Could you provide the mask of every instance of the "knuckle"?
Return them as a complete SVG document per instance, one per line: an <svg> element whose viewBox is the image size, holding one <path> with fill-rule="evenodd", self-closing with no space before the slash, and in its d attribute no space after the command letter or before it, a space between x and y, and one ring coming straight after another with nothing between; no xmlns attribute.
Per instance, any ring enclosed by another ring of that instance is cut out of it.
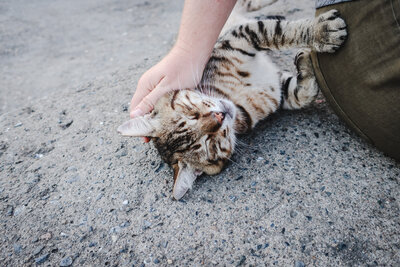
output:
<svg viewBox="0 0 400 267"><path fill-rule="evenodd" d="M151 98L147 96L143 98L141 104L145 106L147 109L152 110L154 108L154 104Z"/></svg>

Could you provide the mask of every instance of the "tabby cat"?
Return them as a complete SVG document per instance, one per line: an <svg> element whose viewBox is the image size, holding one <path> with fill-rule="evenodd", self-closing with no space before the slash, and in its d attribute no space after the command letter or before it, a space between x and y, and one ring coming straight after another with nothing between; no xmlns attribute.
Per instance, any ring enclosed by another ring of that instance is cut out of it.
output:
<svg viewBox="0 0 400 267"><path fill-rule="evenodd" d="M159 100L150 114L127 121L118 128L119 133L128 136L150 136L163 159L174 168L174 182L173 197L180 200L191 187L196 178L203 173L213 175L220 172L234 151L237 135L244 134L251 130L258 122L279 109L298 109L309 105L316 97L319 90L314 74L310 58L310 48L320 52L335 52L343 43L347 35L345 22L339 16L337 11L333 10L323 14L316 18L293 21L285 21L283 17L273 17L262 20L250 20L225 28L215 46L198 87L194 89L177 90L164 96ZM293 48L292 47L304 48L296 55L295 63L298 72L294 74L280 71L267 55L266 51L273 49ZM244 11L251 11L262 6L259 1L244 1L238 2L236 10L245 7Z"/></svg>

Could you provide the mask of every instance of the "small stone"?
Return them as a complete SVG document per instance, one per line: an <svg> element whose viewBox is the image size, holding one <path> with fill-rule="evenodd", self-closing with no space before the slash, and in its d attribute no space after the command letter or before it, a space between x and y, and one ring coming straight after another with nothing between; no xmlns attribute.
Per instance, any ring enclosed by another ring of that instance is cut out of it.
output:
<svg viewBox="0 0 400 267"><path fill-rule="evenodd" d="M71 184L80 180L80 178L81 178L79 174L72 176L71 178L66 181L66 182Z"/></svg>
<svg viewBox="0 0 400 267"><path fill-rule="evenodd" d="M163 241L165 242L161 242L163 243L161 244L163 248L166 248L168 245L168 241Z"/></svg>
<svg viewBox="0 0 400 267"><path fill-rule="evenodd" d="M97 243L95 242L90 242L89 245L89 247L93 247L97 245Z"/></svg>
<svg viewBox="0 0 400 267"><path fill-rule="evenodd" d="M305 264L301 261L296 261L294 265L294 267L305 267Z"/></svg>
<svg viewBox="0 0 400 267"><path fill-rule="evenodd" d="M128 205L129 201L128 200L125 200L121 203L125 206L126 205Z"/></svg>
<svg viewBox="0 0 400 267"><path fill-rule="evenodd" d="M121 228L125 228L130 226L132 224L128 221L125 222L120 225Z"/></svg>
<svg viewBox="0 0 400 267"><path fill-rule="evenodd" d="M14 125L15 128L20 127L23 125L21 122L19 122Z"/></svg>
<svg viewBox="0 0 400 267"><path fill-rule="evenodd" d="M48 253L45 254L35 259L35 263L37 264L41 264L43 263L48 259L49 255Z"/></svg>
<svg viewBox="0 0 400 267"><path fill-rule="evenodd" d="M304 216L306 217L308 221L312 221L312 217L310 216Z"/></svg>
<svg viewBox="0 0 400 267"><path fill-rule="evenodd" d="M153 262L156 264L159 264L160 262L158 258L156 258L156 260L155 258Z"/></svg>
<svg viewBox="0 0 400 267"><path fill-rule="evenodd" d="M38 246L33 252L33 255L36 255L40 253L44 248L43 244L42 246Z"/></svg>
<svg viewBox="0 0 400 267"><path fill-rule="evenodd" d="M293 218L297 216L297 212L292 210L291 212L290 210L290 217Z"/></svg>
<svg viewBox="0 0 400 267"><path fill-rule="evenodd" d="M78 169L74 166L71 166L67 168L67 172L76 172L77 170Z"/></svg>
<svg viewBox="0 0 400 267"><path fill-rule="evenodd" d="M46 233L40 236L40 240L46 240L46 241L50 240L52 236L50 232L49 232L47 233Z"/></svg>
<svg viewBox="0 0 400 267"><path fill-rule="evenodd" d="M20 214L25 210L25 206L20 206L16 208L13 213L14 216L18 216Z"/></svg>
<svg viewBox="0 0 400 267"><path fill-rule="evenodd" d="M236 265L239 266L244 265L246 260L246 256L243 255L240 259L239 263Z"/></svg>
<svg viewBox="0 0 400 267"><path fill-rule="evenodd" d="M114 243L118 240L118 236L114 235L112 235L111 238L113 243Z"/></svg>
<svg viewBox="0 0 400 267"><path fill-rule="evenodd" d="M169 265L173 264L173 261L170 259L168 259L167 262Z"/></svg>
<svg viewBox="0 0 400 267"><path fill-rule="evenodd" d="M68 257L63 258L60 262L60 266L63 267L69 266L72 265L73 260L72 259L69 255Z"/></svg>
<svg viewBox="0 0 400 267"><path fill-rule="evenodd" d="M10 205L7 209L7 211L6 215L8 216L12 216L14 212L14 208L11 206Z"/></svg>
<svg viewBox="0 0 400 267"><path fill-rule="evenodd" d="M144 220L144 224L143 228L146 229L150 227L151 226L151 222L150 222L146 220Z"/></svg>
<svg viewBox="0 0 400 267"><path fill-rule="evenodd" d="M238 176L235 180L238 181L242 179L243 179L243 175Z"/></svg>
<svg viewBox="0 0 400 267"><path fill-rule="evenodd" d="M18 244L14 244L13 246L14 250L15 253L19 254L22 250L22 246Z"/></svg>

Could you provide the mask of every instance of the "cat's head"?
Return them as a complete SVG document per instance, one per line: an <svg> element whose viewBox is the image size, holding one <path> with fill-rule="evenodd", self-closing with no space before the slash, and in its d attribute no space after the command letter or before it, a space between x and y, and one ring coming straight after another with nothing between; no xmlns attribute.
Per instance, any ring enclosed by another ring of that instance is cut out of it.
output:
<svg viewBox="0 0 400 267"><path fill-rule="evenodd" d="M197 176L204 173L211 175L219 173L233 153L236 141L235 137L234 124L237 111L235 106L231 101L218 97L212 97L193 90L179 90L165 96L159 100L150 114L132 119L119 126L118 131L125 136L150 136L163 159L172 166L174 171L174 184L173 195L175 199L180 199L191 187Z"/></svg>

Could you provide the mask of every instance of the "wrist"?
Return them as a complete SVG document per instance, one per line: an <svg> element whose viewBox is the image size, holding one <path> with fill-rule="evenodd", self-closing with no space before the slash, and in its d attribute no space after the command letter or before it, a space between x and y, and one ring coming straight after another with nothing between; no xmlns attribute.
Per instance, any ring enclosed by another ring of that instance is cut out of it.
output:
<svg viewBox="0 0 400 267"><path fill-rule="evenodd" d="M207 44L201 43L193 44L186 41L182 39L178 39L175 44L170 53L189 59L193 64L204 67L208 61L211 55L214 45L215 44Z"/></svg>

